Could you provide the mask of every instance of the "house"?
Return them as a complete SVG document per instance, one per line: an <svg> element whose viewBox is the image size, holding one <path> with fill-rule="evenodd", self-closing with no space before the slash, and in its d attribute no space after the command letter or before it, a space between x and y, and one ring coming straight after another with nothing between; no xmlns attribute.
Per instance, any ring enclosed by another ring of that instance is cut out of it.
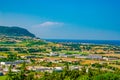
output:
<svg viewBox="0 0 120 80"><path fill-rule="evenodd" d="M25 62L26 63L30 63L30 60L16 60L16 61L12 63L16 64L20 64Z"/></svg>
<svg viewBox="0 0 120 80"><path fill-rule="evenodd" d="M75 58L79 58L84 59L88 58L88 56L77 55L76 57L75 55Z"/></svg>
<svg viewBox="0 0 120 80"><path fill-rule="evenodd" d="M69 66L69 69L72 70L79 70L83 67L81 66Z"/></svg>
<svg viewBox="0 0 120 80"><path fill-rule="evenodd" d="M14 65L20 64L24 62L26 63L30 63L30 60L17 60L13 62L1 62L0 64L3 65L10 66L11 65L16 66Z"/></svg>
<svg viewBox="0 0 120 80"><path fill-rule="evenodd" d="M67 55L68 58L72 58L75 57L73 54L71 55Z"/></svg>
<svg viewBox="0 0 120 80"><path fill-rule="evenodd" d="M63 53L62 53L58 55L60 56L58 57L63 57L67 58L67 55Z"/></svg>
<svg viewBox="0 0 120 80"><path fill-rule="evenodd" d="M8 69L7 67L3 69L4 72L8 72L9 71L9 67ZM12 72L19 72L20 70L15 69L11 69Z"/></svg>
<svg viewBox="0 0 120 80"><path fill-rule="evenodd" d="M118 60L118 58L113 58L107 57L103 57L103 59L107 61L114 60Z"/></svg>
<svg viewBox="0 0 120 80"><path fill-rule="evenodd" d="M91 54L86 57L89 59L102 59L102 56L100 55L95 54Z"/></svg>
<svg viewBox="0 0 120 80"><path fill-rule="evenodd" d="M70 66L70 68L69 66L70 70L79 70L79 67L77 66Z"/></svg>
<svg viewBox="0 0 120 80"><path fill-rule="evenodd" d="M1 62L0 64L3 65L10 65L14 63L10 62Z"/></svg>
<svg viewBox="0 0 120 80"><path fill-rule="evenodd" d="M52 72L53 69L50 67L39 67L38 69L37 67L35 71L46 72Z"/></svg>
<svg viewBox="0 0 120 80"><path fill-rule="evenodd" d="M53 71L59 72L63 71L63 68L61 67L55 67L54 66Z"/></svg>
<svg viewBox="0 0 120 80"><path fill-rule="evenodd" d="M49 56L59 56L59 54L57 53L50 52Z"/></svg>
<svg viewBox="0 0 120 80"><path fill-rule="evenodd" d="M27 68L28 70L32 70L38 72L52 72L53 68L51 67L38 66L28 66Z"/></svg>
<svg viewBox="0 0 120 80"><path fill-rule="evenodd" d="M68 58L66 57L70 58L75 57L75 54L66 54L63 53L59 54L59 57L61 57Z"/></svg>

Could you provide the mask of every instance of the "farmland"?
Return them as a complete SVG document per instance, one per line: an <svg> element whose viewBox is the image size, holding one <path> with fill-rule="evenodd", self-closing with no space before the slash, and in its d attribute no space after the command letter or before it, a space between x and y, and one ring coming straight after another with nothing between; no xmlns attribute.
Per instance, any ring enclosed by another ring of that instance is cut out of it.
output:
<svg viewBox="0 0 120 80"><path fill-rule="evenodd" d="M26 65L24 65L25 70L26 69L24 73L28 75L27 77L31 77L29 75L33 74L36 77L40 78L45 77L45 73L47 72L52 74L55 71L64 71L64 70L67 64L68 65L70 70L80 70L84 68L84 66L86 70L91 68L96 70L99 69L104 72L104 71L111 72L115 72L120 69L120 54L118 53L116 53L116 51L119 52L120 50L120 46L108 45L89 44L83 44L77 43L79 44L73 43L60 43L48 42L44 40L37 38L28 37L24 36L20 37L12 36L3 36L5 37L0 37L0 59L1 65L0 63L1 75L3 75L0 79L4 80L4 78L8 78L9 74L7 73L14 73L11 75L16 76L13 74L19 74L20 71L22 71L22 67L23 63L26 63ZM9 72L9 70L8 70L12 65L11 70L13 72Z"/></svg>

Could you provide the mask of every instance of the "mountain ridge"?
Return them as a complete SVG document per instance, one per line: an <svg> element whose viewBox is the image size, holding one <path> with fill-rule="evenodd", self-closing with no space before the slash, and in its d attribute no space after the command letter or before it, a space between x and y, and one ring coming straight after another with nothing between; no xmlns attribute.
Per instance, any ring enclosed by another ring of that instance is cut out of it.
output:
<svg viewBox="0 0 120 80"><path fill-rule="evenodd" d="M36 37L36 36L27 30L27 29L15 26L10 27L6 26L0 26L0 35L13 36L25 36L32 37Z"/></svg>

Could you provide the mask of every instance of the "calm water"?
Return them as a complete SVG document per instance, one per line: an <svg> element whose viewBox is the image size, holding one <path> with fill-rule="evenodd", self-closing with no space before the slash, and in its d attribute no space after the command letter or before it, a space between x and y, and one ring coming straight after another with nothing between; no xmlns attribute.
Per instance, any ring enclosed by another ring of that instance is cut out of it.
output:
<svg viewBox="0 0 120 80"><path fill-rule="evenodd" d="M45 39L46 41L53 42L69 42L76 43L80 43L93 44L102 44L115 45L120 46L120 40L74 40L60 39Z"/></svg>

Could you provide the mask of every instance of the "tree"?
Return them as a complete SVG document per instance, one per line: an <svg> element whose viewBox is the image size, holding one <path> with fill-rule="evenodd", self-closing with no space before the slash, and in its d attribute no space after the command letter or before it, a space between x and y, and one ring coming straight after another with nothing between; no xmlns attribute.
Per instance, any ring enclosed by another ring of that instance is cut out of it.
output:
<svg viewBox="0 0 120 80"><path fill-rule="evenodd" d="M9 70L7 74L7 76L6 80L14 80L12 78L13 74L11 70L12 69L12 65L10 65Z"/></svg>

